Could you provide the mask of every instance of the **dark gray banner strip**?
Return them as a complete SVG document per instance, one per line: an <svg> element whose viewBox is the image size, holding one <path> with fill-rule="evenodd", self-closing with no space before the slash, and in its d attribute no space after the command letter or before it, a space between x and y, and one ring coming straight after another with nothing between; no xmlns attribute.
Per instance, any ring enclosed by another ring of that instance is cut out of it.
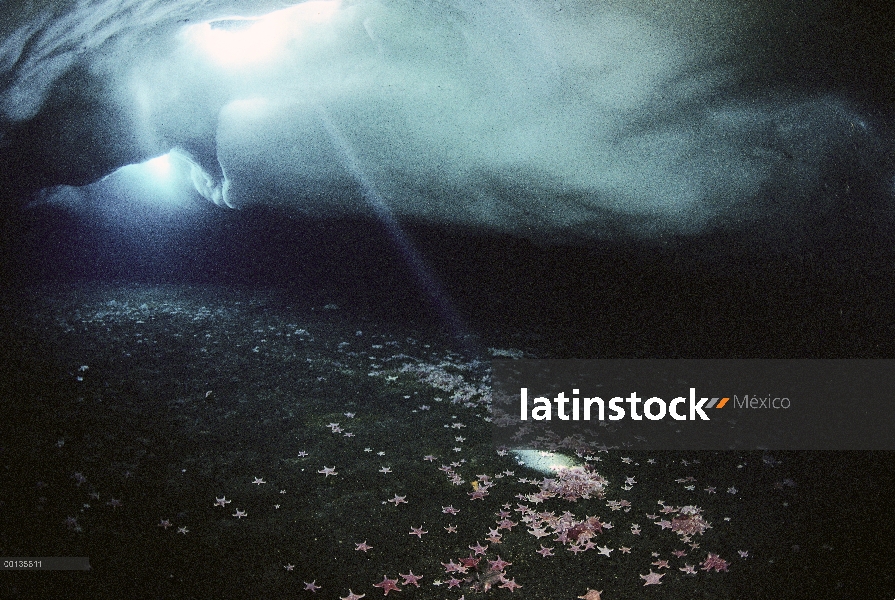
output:
<svg viewBox="0 0 895 600"><path fill-rule="evenodd" d="M685 360L495 360L492 364L495 443L504 448L566 448L585 453L613 447L652 450L895 450L895 360Z"/></svg>

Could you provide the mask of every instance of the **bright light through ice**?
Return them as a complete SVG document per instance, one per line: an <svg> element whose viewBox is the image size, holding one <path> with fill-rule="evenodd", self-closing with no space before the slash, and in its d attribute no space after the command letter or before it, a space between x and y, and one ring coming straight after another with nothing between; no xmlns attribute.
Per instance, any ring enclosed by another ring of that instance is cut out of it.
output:
<svg viewBox="0 0 895 600"><path fill-rule="evenodd" d="M170 152L141 163L128 165L119 169L114 175L115 186L120 186L119 198L130 198L132 207L143 203L168 210L189 205L192 194L192 187L188 179L184 161L179 154Z"/></svg>
<svg viewBox="0 0 895 600"><path fill-rule="evenodd" d="M304 25L329 21L339 8L340 0L319 0L304 3L256 18L235 17L198 24L187 28L186 35L197 43L203 50L220 63L230 66L241 66L263 62L275 57L289 39L300 35ZM246 22L246 26L241 26L241 22Z"/></svg>
<svg viewBox="0 0 895 600"><path fill-rule="evenodd" d="M167 179L171 173L171 168L170 155L166 154L152 159L144 163L147 170L154 176L161 180Z"/></svg>

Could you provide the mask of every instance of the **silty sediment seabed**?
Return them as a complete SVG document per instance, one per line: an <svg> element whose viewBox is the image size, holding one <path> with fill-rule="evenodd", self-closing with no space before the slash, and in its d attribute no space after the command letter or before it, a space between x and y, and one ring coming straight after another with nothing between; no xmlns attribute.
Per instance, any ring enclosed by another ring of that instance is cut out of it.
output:
<svg viewBox="0 0 895 600"><path fill-rule="evenodd" d="M810 478L812 457L791 453L637 453L618 448L576 453L565 448L524 453L493 446L488 361L526 354L512 347L492 347L477 358L456 353L444 332L365 319L334 305L294 307L270 292L184 286L87 286L53 290L5 302L8 363L17 373L7 383L3 452L3 554L7 556L89 556L92 571L7 575L7 594L24 597L34 591L105 597L127 591L173 598L271 596L334 598L389 595L420 598L502 597L573 598L602 591L602 599L657 597L741 598L782 589L787 598L811 590L811 573L825 572L823 590L847 592L850 576L841 557L848 547L845 530L815 522L829 500Z"/></svg>

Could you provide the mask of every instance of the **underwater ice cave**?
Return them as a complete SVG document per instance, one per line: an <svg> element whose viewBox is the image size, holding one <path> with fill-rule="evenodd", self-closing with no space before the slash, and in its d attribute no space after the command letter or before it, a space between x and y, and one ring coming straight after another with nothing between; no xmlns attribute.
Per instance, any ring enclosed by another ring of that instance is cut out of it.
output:
<svg viewBox="0 0 895 600"><path fill-rule="evenodd" d="M895 349L895 4L886 1L412 0L14 0L3 5L0 32L0 553L0 598L401 598L438 599L893 598L894 446L869 437L827 445L833 427L855 418L874 431L891 431L886 404L845 403L817 429L817 443L684 449L608 441L623 425L603 417L566 436L530 419L516 437L499 434L514 417L499 407L496 365L565 364L570 358L663 370L692 360L830 362L829 378L859 362L883 382ZM781 405L776 391L757 387L729 407ZM774 440L788 437L779 420Z"/></svg>

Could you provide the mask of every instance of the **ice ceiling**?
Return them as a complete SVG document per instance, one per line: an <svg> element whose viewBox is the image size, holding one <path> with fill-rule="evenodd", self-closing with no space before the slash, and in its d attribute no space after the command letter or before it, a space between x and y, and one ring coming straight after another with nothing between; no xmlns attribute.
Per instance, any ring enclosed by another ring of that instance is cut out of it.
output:
<svg viewBox="0 0 895 600"><path fill-rule="evenodd" d="M240 208L258 203L287 205L314 216L374 213L370 190L395 218L467 225L527 236L562 235L597 238L618 227L645 232L686 232L800 212L818 190L825 167L843 155L878 151L882 134L849 98L823 85L804 85L811 65L820 73L830 50L815 26L830 8L823 3L653 2L489 0L316 0L293 5L267 1L77 0L7 8L0 29L0 169L19 203L43 189L41 198L81 198L75 190L53 186L90 184L128 164L157 159L150 166L173 171L189 188L221 206ZM807 43L817 55L804 56Z"/></svg>

